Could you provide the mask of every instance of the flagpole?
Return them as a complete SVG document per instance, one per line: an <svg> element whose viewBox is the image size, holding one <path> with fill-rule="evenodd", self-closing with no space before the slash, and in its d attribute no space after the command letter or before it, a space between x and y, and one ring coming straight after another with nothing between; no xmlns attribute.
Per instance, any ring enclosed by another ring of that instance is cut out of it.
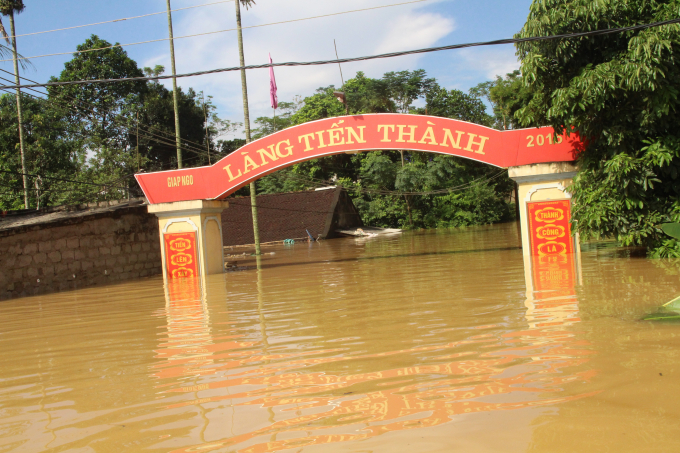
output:
<svg viewBox="0 0 680 453"><path fill-rule="evenodd" d="M276 121L276 110L278 106L277 89L273 66L269 66L270 78L270 100L274 115L273 117L274 127L274 132L278 131L277 130ZM270 53L269 55L269 61L270 65L273 64L272 58Z"/></svg>

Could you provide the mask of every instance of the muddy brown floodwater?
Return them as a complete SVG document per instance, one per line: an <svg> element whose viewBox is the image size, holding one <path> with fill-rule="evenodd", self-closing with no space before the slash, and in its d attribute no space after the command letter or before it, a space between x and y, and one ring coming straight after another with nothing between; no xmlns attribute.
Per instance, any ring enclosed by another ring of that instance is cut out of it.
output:
<svg viewBox="0 0 680 453"><path fill-rule="evenodd" d="M515 224L452 231L430 231L367 239L343 239L268 248L259 272L251 259L230 258L238 270L211 278L203 295L191 282L165 288L161 278L10 301L0 302L0 451L35 452L456 452L667 452L680 450L680 324L640 322L640 318L680 294L680 262L648 260L605 243L584 245L582 281L571 293L545 291L527 295L524 267Z"/></svg>

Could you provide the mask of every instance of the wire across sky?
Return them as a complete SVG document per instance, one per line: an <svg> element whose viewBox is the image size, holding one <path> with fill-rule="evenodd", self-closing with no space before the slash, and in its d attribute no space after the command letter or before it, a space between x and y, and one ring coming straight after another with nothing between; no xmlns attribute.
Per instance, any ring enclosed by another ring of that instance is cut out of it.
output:
<svg viewBox="0 0 680 453"><path fill-rule="evenodd" d="M651 28L680 23L680 17L664 21L619 28L612 28L566 34L521 38L512 38L482 42L457 44L394 52L369 56L354 57L326 60L302 62L267 63L263 64L214 69L174 75L163 75L148 77L136 77L112 79L101 79L52 82L41 84L11 85L0 86L0 89L33 88L40 87L50 87L99 83L112 83L134 81L167 79L191 77L226 72L277 67L313 66L353 62L364 61L435 52L475 47L491 46L555 40L594 36L600 36L631 31L637 31Z"/></svg>
<svg viewBox="0 0 680 453"><path fill-rule="evenodd" d="M79 25L56 29L28 33L9 36L9 38L30 36L69 30L87 27L131 20L153 16L163 14L167 14L167 10L164 11L122 18L99 22ZM170 12L174 12L219 4L232 2L235 0L224 0L216 2L179 8L170 10Z"/></svg>
<svg viewBox="0 0 680 453"><path fill-rule="evenodd" d="M18 60L28 60L38 58L85 53L93 52L118 47L125 47L166 41L183 39L235 31L237 28L226 29L168 38L161 38L138 42L122 44L117 44L101 48L80 50L24 57L19 57ZM412 0L405 2L399 3L339 12L288 20L249 26L243 26L242 29L247 29L264 27L317 19L373 10L424 2L430 0ZM13 61L12 59L5 59L0 62L6 62ZM127 19L119 19L111 22L121 21ZM207 5L198 5L202 7ZM161 13L152 13L151 15ZM146 16L137 16L141 18ZM82 27L90 25L83 25Z"/></svg>

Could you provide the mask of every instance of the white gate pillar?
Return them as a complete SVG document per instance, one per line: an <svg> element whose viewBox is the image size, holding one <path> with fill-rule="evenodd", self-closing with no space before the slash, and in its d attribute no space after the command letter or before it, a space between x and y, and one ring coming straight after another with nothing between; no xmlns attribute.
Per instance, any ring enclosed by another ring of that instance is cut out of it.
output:
<svg viewBox="0 0 680 453"><path fill-rule="evenodd" d="M203 277L224 272L224 267L221 212L229 206L227 202L212 200L193 200L167 203L154 204L148 205L148 212L157 215L159 224L164 278L168 280Z"/></svg>

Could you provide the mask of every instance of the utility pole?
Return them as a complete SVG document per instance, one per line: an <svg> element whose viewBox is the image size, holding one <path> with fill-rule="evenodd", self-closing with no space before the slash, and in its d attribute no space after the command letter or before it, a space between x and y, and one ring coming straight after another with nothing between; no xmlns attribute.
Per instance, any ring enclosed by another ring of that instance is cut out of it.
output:
<svg viewBox="0 0 680 453"><path fill-rule="evenodd" d="M338 54L336 41L334 38L334 45L336 56L337 61L338 59L338 63L341 79L342 87L340 92L334 92L339 101L343 103L345 107L346 115L349 115L349 108L347 99L346 94L344 91L344 79Z"/></svg>
<svg viewBox="0 0 680 453"><path fill-rule="evenodd" d="M141 165L139 150L139 111L136 112L137 119L137 123L136 140L137 144L136 148L137 160L137 165L138 167L137 172L139 173Z"/></svg>
<svg viewBox="0 0 680 453"><path fill-rule="evenodd" d="M178 97L176 77L175 54L174 49L174 43L170 0L167 0L167 10L168 20L171 63L171 67L173 78L173 97L175 121L177 160L178 168L182 169L182 155L181 146L180 129L179 114Z"/></svg>
<svg viewBox="0 0 680 453"><path fill-rule="evenodd" d="M245 63L243 45L240 5L241 0L235 0L237 31L241 72L241 76L243 100L244 118L246 139L246 143L251 143L251 137L248 100L246 74L244 67ZM258 257L261 254L258 219L256 185L254 181L250 183L250 192L253 224L255 247L255 253Z"/></svg>
<svg viewBox="0 0 680 453"><path fill-rule="evenodd" d="M23 130L23 123L21 99L21 91L17 87L16 92L17 113L18 123L19 140L22 171L25 209L29 209L28 187L27 172L25 161L25 150ZM10 21L11 35L13 50L13 58L16 86L20 85L19 69L18 60L17 47L15 27L14 12L12 11L9 16Z"/></svg>
<svg viewBox="0 0 680 453"><path fill-rule="evenodd" d="M208 122L207 117L207 113L204 94L203 97L203 106L205 123L206 139L207 152L208 154L209 165L211 165L210 148Z"/></svg>

